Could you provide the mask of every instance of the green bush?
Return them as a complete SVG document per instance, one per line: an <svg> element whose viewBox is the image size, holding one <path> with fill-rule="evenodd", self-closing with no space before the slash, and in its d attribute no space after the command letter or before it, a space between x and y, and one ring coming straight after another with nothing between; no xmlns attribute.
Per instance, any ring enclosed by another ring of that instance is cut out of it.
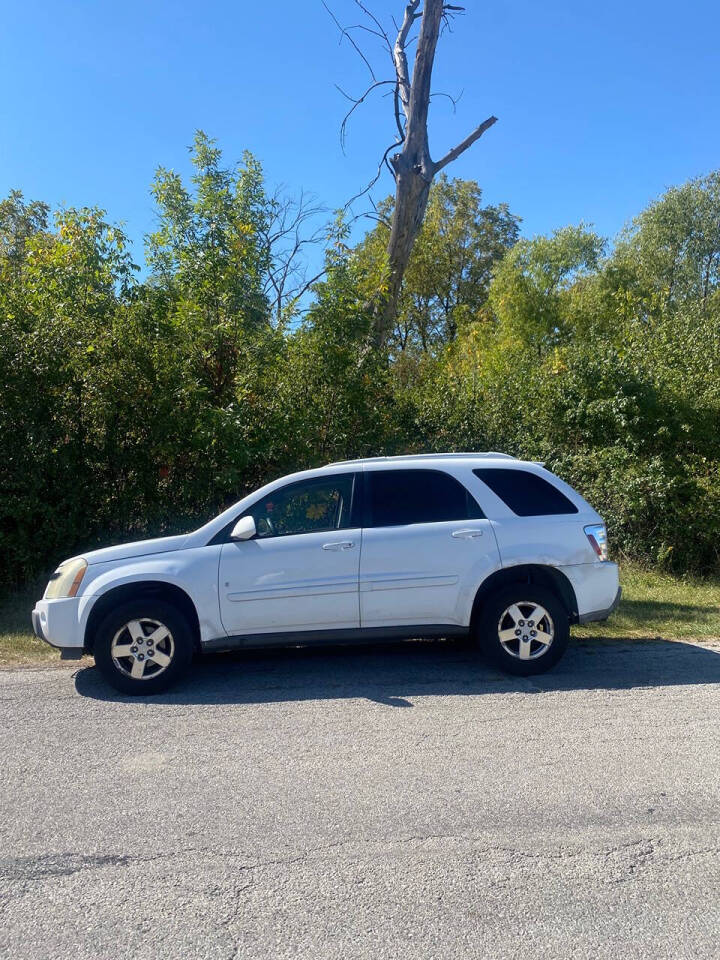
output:
<svg viewBox="0 0 720 960"><path fill-rule="evenodd" d="M443 180L437 185L404 291L397 326L383 350L371 342L373 291L385 282L382 225L352 250L342 221L333 227L323 277L307 300L304 318L271 304L273 254L267 240L276 202L265 194L259 164L248 154L238 168L225 170L213 142L198 134L192 156L196 168L190 189L172 172L159 170L153 189L158 206L158 229L148 240L149 276L140 283L123 233L94 208L62 211L50 224L48 207L13 193L0 206L0 588L26 581L64 557L112 541L187 530L263 482L293 470L357 456L410 451L497 450L542 461L576 487L607 520L612 546L619 554L681 571L720 571L720 297L720 181L717 174L669 192L640 216L606 257L604 241L582 225L517 243L517 218L504 206L482 207L478 184Z"/></svg>

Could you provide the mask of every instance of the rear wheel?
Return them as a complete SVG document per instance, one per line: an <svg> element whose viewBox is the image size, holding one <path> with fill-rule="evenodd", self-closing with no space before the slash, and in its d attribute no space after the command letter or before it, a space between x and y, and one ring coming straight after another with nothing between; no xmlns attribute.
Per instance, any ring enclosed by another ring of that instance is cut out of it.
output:
<svg viewBox="0 0 720 960"><path fill-rule="evenodd" d="M504 588L484 602L476 625L475 638L482 651L498 667L508 673L527 676L542 673L556 664L565 651L569 638L569 621L567 612L557 596L545 588L518 583Z"/></svg>
<svg viewBox="0 0 720 960"><path fill-rule="evenodd" d="M123 604L111 612L100 625L96 637L93 651L97 667L108 682L119 691L132 695L149 695L166 690L185 673L191 662L193 653L193 640L190 628L184 616L170 603L148 597Z"/></svg>

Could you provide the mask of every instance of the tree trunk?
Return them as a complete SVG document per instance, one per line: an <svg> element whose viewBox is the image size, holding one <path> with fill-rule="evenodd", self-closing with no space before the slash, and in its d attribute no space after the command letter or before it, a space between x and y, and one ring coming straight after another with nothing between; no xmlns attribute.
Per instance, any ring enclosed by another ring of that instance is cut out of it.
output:
<svg viewBox="0 0 720 960"><path fill-rule="evenodd" d="M433 65L442 21L451 11L460 9L440 0L425 0L422 13L417 13L421 0L411 0L406 5L404 18L393 48L393 58L396 74L396 120L403 136L401 150L390 159L396 182L395 203L387 251L389 271L388 287L375 309L375 340L378 345L384 343L397 317L402 284L415 241L422 226L427 206L431 184L436 173L471 146L497 119L490 117L457 146L451 150L438 162L433 162L430 155L428 133L428 119ZM406 51L412 24L421 17L421 23L411 82ZM404 114L404 128L400 119L400 108Z"/></svg>
<svg viewBox="0 0 720 960"><path fill-rule="evenodd" d="M498 118L490 116L439 161L433 162L429 150L428 121L433 65L442 24L464 8L446 0L425 0L420 11L421 0L406 0L403 20L393 44L381 22L360 0L354 0L371 22L370 27L359 24L344 29L331 13L343 37L348 37L370 71L372 83L360 97L348 97L353 103L341 125L341 141L349 117L371 92L386 85L394 86L394 113L398 151L388 160L396 182L395 202L387 251L389 274L387 289L375 296L373 305L374 341L379 347L384 343L397 318L403 278L426 212L430 188L435 175L474 144ZM354 30L365 30L384 41L394 66L395 79L378 79L370 62L350 34ZM410 36L414 23L421 20L411 79L407 51L415 40ZM394 143L384 152L375 178L363 193L376 183Z"/></svg>
<svg viewBox="0 0 720 960"><path fill-rule="evenodd" d="M396 201L388 248L389 275L387 291L382 306L382 313L376 318L376 339L380 344L384 341L398 314L399 300L403 279L415 241L421 228L427 205L431 183L423 174L410 169L396 171Z"/></svg>

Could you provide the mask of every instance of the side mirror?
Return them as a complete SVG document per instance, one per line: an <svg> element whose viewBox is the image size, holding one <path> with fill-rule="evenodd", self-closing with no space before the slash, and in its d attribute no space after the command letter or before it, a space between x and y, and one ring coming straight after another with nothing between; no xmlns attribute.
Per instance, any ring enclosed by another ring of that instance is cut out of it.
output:
<svg viewBox="0 0 720 960"><path fill-rule="evenodd" d="M252 516L246 515L238 520L231 532L230 539L237 541L245 541L254 537L257 533L255 521Z"/></svg>

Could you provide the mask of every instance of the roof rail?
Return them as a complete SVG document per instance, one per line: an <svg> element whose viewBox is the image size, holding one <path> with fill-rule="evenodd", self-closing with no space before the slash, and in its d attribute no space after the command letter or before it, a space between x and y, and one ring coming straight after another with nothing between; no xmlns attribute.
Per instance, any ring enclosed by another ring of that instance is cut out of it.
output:
<svg viewBox="0 0 720 960"><path fill-rule="evenodd" d="M337 461L329 465L340 465L354 463L363 463L386 462L405 460L461 459L469 459L486 458L515 460L516 458L508 454L492 451L479 452L439 453L411 454L389 456L380 456Z"/></svg>

